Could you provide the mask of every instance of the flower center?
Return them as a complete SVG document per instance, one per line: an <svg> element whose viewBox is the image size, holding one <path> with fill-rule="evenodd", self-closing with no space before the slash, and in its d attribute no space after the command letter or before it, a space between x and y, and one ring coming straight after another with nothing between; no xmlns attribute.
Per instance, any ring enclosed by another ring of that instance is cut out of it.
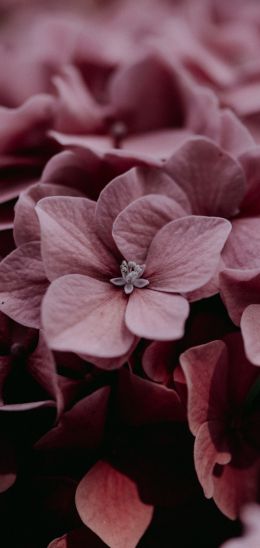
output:
<svg viewBox="0 0 260 548"><path fill-rule="evenodd" d="M123 260L120 267L122 277L114 278L110 279L111 283L119 287L123 287L124 291L127 295L132 293L135 288L142 288L146 287L149 283L148 279L141 278L144 272L145 268L145 264L140 265L133 261L129 261Z"/></svg>

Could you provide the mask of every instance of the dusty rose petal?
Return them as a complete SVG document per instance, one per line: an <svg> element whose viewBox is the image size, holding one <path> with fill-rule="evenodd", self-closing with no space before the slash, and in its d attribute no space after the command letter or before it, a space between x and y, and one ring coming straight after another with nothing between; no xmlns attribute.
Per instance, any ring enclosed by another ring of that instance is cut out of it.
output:
<svg viewBox="0 0 260 548"><path fill-rule="evenodd" d="M66 65L63 69L60 74L54 76L52 81L57 91L58 99L56 109L55 129L62 132L68 130L72 133L80 134L81 132L89 133L102 129L102 109L88 90L88 89L79 70L74 65Z"/></svg>
<svg viewBox="0 0 260 548"><path fill-rule="evenodd" d="M37 183L21 194L18 201L15 206L14 238L17 246L18 246L30 241L40 240L40 230L38 218L35 209L37 202L41 199L48 196L77 196L81 195L80 192L75 189L59 185Z"/></svg>
<svg viewBox="0 0 260 548"><path fill-rule="evenodd" d="M149 55L137 62L125 67L118 71L113 79L111 79L110 94L110 100L115 112L116 118L125 120L130 132L139 132L153 130L166 127L174 127L179 125L179 119L182 115L181 111L182 103L180 96L181 92L174 80L172 73L172 69L159 56Z"/></svg>
<svg viewBox="0 0 260 548"><path fill-rule="evenodd" d="M245 193L245 179L242 169L236 161L211 141L200 137L194 137L189 140L177 150L167 163L166 168L167 171L186 193L192 205L192 212L195 214L208 215L218 215L224 217L228 217L236 213L239 205Z"/></svg>
<svg viewBox="0 0 260 548"><path fill-rule="evenodd" d="M236 116L231 110L225 109L221 114L221 130L220 145L224 150L233 155L237 157L242 154L249 149L254 146L255 143L253 138L250 133L243 124Z"/></svg>
<svg viewBox="0 0 260 548"><path fill-rule="evenodd" d="M214 499L219 509L230 519L235 519L238 517L240 510L245 504L256 500L258 495L259 473L259 460L252 465L242 468L233 467L232 465L225 466L219 478L218 477L214 478Z"/></svg>
<svg viewBox="0 0 260 548"><path fill-rule="evenodd" d="M260 339L259 335L260 331L260 304L252 304L244 310L241 319L241 328L245 346L245 350L248 357L251 362L256 365L260 366Z"/></svg>
<svg viewBox="0 0 260 548"><path fill-rule="evenodd" d="M140 337L159 340L173 340L181 338L184 332L184 325L189 313L189 306L187 300L180 296L154 291L145 288L143 289L135 289L131 295L127 304L125 320L127 326L131 332Z"/></svg>
<svg viewBox="0 0 260 548"><path fill-rule="evenodd" d="M242 268L247 269L260 267L260 218L253 217L251 218L247 218L235 219L232 223L232 230L228 240L223 251L223 259L227 268Z"/></svg>
<svg viewBox="0 0 260 548"><path fill-rule="evenodd" d="M232 320L236 325L240 325L241 315L246 307L251 304L258 304L260 301L260 273L259 269L246 270L232 269L225 269L220 275L220 291L222 299Z"/></svg>
<svg viewBox="0 0 260 548"><path fill-rule="evenodd" d="M210 297L218 293L219 293L220 284L219 277L225 266L224 262L221 255L219 263L216 269L214 274L206 284L199 288L193 291L187 293L187 297L190 303L198 300Z"/></svg>
<svg viewBox="0 0 260 548"><path fill-rule="evenodd" d="M128 351L134 340L134 335L130 333L125 324L124 318L127 301L123 291L118 291L109 283L105 283L86 276L73 274L64 276L54 281L49 288L42 305L42 320L48 344L52 349L96 356L102 358L111 358L123 355Z"/></svg>
<svg viewBox="0 0 260 548"><path fill-rule="evenodd" d="M95 210L95 203L86 198L56 197L45 198L38 203L36 207L36 211L39 219L41 231L41 251L47 276L51 280L63 275L76 273L81 274L86 274L94 277L106 279L112 277L118 273L118 263L96 235L94 218Z"/></svg>
<svg viewBox="0 0 260 548"><path fill-rule="evenodd" d="M171 222L167 224L156 234L149 248L146 263L145 277L150 280L150 288L162 291L177 292L185 292L197 289L207 283L214 274L219 262L220 257L220 253L229 234L231 227L230 223L222 219L212 217L188 216Z"/></svg>
<svg viewBox="0 0 260 548"><path fill-rule="evenodd" d="M22 246L14 251L3 260L0 266L0 310L9 316L14 320L29 327L40 327L40 309L42 298L46 291L49 284L46 278L42 263L39 242L30 242Z"/></svg>
<svg viewBox="0 0 260 548"><path fill-rule="evenodd" d="M110 182L101 193L97 203L96 214L96 219L98 234L106 244L114 248L115 246L112 236L112 230L113 224L118 214L133 201L147 194L163 194L175 200L188 212L190 211L188 200L183 192L170 177L161 171L154 168L138 168L133 169Z"/></svg>
<svg viewBox="0 0 260 548"><path fill-rule="evenodd" d="M134 260L137 262L141 262L145 261L148 249L151 242L157 231L168 222L175 219L187 215L182 207L175 201L167 196L150 194L131 202L117 217L113 225L113 237L119 250L127 260Z"/></svg>
<svg viewBox="0 0 260 548"><path fill-rule="evenodd" d="M139 155L141 153L149 156L152 158L157 158L165 161L172 156L174 150L176 149L191 136L192 132L188 128L180 129L173 128L175 129L164 129L131 135L125 138L121 145L123 149Z"/></svg>
<svg viewBox="0 0 260 548"><path fill-rule="evenodd" d="M194 448L194 454L195 466L199 481L203 487L205 496L210 499L214 494L214 488L213 471L216 464L225 465L229 463L231 459L231 455L226 446L225 442L223 442L224 434L224 428L220 421L210 421L202 424L199 429L196 436ZM221 451L220 448L222 444L223 449Z"/></svg>
<svg viewBox="0 0 260 548"><path fill-rule="evenodd" d="M136 484L126 476L112 467L111 465L103 461L99 461L88 473L81 481L77 489L76 496L76 506L82 521L100 537L105 543L114 548L135 548L152 519L153 507L142 503L139 497Z"/></svg>
<svg viewBox="0 0 260 548"><path fill-rule="evenodd" d="M112 370L120 368L124 363L126 363L133 352L137 344L139 339L136 337L127 352L127 353L123 354L123 355L116 358L100 358L84 354L85 355L81 355L82 359L83 359L90 362L94 364L98 367L105 370Z"/></svg>
<svg viewBox="0 0 260 548"><path fill-rule="evenodd" d="M159 382L166 383L169 377L169 374L173 371L175 363L175 346L173 342L160 342L154 341L146 348L142 358L142 365L145 372L147 376L155 382Z"/></svg>
<svg viewBox="0 0 260 548"><path fill-rule="evenodd" d="M35 145L35 137L41 128L44 137L44 132L50 124L53 118L54 108L55 102L51 96L42 94L43 95L36 95L27 100L23 105L15 109L11 109L3 107L0 108L0 118L1 128L0 132L1 142L0 148L2 152L9 151L13 149L17 149L19 144L21 149L26 146Z"/></svg>
<svg viewBox="0 0 260 548"><path fill-rule="evenodd" d="M188 411L189 425L193 434L196 435L201 425L209 420L212 421L222 417L227 407L227 387L228 361L227 350L223 341L214 341L207 344L192 348L183 353L180 358L180 362L185 375L188 388ZM211 390L211 398L209 402L209 393L214 379L214 394Z"/></svg>

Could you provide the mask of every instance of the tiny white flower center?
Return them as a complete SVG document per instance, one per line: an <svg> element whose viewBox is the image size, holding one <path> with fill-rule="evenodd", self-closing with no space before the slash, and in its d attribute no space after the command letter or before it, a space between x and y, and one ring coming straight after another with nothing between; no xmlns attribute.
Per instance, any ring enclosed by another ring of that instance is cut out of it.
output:
<svg viewBox="0 0 260 548"><path fill-rule="evenodd" d="M149 281L143 278L141 278L144 272L145 268L145 264L140 265L133 261L129 261L123 260L120 267L121 273L122 276L118 278L114 278L110 279L111 283L119 287L123 287L126 294L129 294L133 292L134 288L142 288L146 287L149 283Z"/></svg>

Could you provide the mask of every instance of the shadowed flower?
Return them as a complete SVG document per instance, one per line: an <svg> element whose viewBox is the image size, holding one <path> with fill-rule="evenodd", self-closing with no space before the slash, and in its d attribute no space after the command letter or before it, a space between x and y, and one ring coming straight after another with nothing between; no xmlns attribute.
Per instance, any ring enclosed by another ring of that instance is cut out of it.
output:
<svg viewBox="0 0 260 548"><path fill-rule="evenodd" d="M190 428L195 437L194 456L196 471L207 498L213 497L217 505L224 514L233 519L238 516L241 506L247 502L256 500L259 494L259 472L260 468L259 451L260 442L259 431L259 371L246 358L243 348L243 343L240 334L236 333L225 337L224 341L213 341L207 344L189 349L181 355L180 362L186 377L188 393L188 419Z"/></svg>

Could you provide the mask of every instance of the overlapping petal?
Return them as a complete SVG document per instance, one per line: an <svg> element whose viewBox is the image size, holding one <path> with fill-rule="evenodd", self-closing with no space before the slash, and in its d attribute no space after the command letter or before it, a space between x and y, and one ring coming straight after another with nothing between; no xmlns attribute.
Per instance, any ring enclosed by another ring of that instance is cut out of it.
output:
<svg viewBox="0 0 260 548"><path fill-rule="evenodd" d="M105 247L97 236L95 229L95 203L85 198L53 197L41 200L36 207L41 229L41 250L44 263L44 267L47 275L50 280L66 274L84 274L95 277L98 279L105 279L117 274L118 264L114 257Z"/></svg>
<svg viewBox="0 0 260 548"><path fill-rule="evenodd" d="M140 499L138 494L137 487L133 481L122 473L118 471L105 461L99 461L88 473L81 481L76 492L76 505L80 516L83 522L89 527L105 542L114 548L134 548L138 542L151 521L153 510L152 506L144 504Z"/></svg>
<svg viewBox="0 0 260 548"><path fill-rule="evenodd" d="M145 262L146 257L149 246L153 238L160 228L170 221L180 217L185 216L186 212L176 201L163 195L148 194L130 203L116 218L113 225L113 230L112 234L118 248L127 260L133 259L137 262Z"/></svg>
<svg viewBox="0 0 260 548"><path fill-rule="evenodd" d="M91 355L102 358L110 358L117 357L126 353L133 343L134 335L126 328L124 317L127 302L125 294L121 291L117 291L111 284L102 282L89 277L76 274L63 276L52 282L45 296L42 307L42 320L47 340L51 348L57 350L70 351L78 353Z"/></svg>
<svg viewBox="0 0 260 548"><path fill-rule="evenodd" d="M218 264L221 251L230 231L231 227L229 222L219 218L196 216L188 216L171 222L162 227L152 241L147 254L145 275L150 281L150 289L155 289L159 291L174 292L186 292L194 290L206 284L214 274Z"/></svg>
<svg viewBox="0 0 260 548"><path fill-rule="evenodd" d="M207 215L218 215L224 217L228 217L234 215L237 211L245 193L245 179L243 171L238 163L222 149L208 139L200 137L193 137L180 147L168 161L165 168L167 172L180 186L186 193L192 206L192 211L194 214Z"/></svg>
<svg viewBox="0 0 260 548"><path fill-rule="evenodd" d="M40 327L40 308L42 298L48 286L48 282L42 262L39 242L29 242L15 250L2 261L0 267L0 310L5 313L13 319L29 327Z"/></svg>

